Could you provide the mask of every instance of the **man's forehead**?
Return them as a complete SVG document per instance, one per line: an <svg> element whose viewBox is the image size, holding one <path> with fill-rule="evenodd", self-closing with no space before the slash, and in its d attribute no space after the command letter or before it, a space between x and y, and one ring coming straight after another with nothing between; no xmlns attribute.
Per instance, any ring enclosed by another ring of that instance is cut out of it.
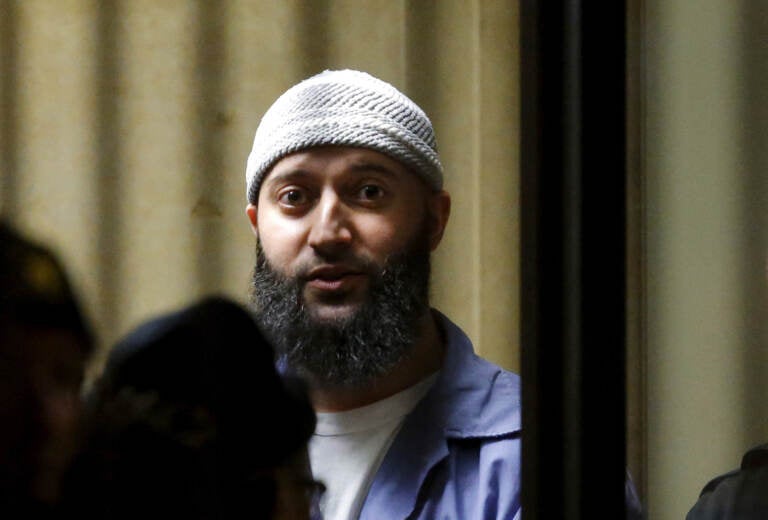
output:
<svg viewBox="0 0 768 520"><path fill-rule="evenodd" d="M276 162L265 176L264 184L268 184L276 178L284 176L298 176L310 174L324 174L329 167L339 168L352 173L378 172L390 176L412 175L416 177L407 167L398 161L382 153L373 150L362 148L330 146L325 146L301 150L287 155Z"/></svg>

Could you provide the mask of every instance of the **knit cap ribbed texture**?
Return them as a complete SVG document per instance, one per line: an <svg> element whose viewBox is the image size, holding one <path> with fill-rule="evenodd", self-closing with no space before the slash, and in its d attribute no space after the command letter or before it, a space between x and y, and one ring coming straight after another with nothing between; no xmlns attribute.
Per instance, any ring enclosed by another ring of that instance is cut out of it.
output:
<svg viewBox="0 0 768 520"><path fill-rule="evenodd" d="M261 183L266 173L279 160L288 154L312 147L332 145L368 148L385 154L402 163L419 175L435 190L443 189L443 173L437 152L435 136L431 122L423 110L393 86L366 73L352 70L339 70L320 73L295 85L278 98L264 115L256 132L252 150L247 160L246 175L247 194L249 202L256 204Z"/></svg>

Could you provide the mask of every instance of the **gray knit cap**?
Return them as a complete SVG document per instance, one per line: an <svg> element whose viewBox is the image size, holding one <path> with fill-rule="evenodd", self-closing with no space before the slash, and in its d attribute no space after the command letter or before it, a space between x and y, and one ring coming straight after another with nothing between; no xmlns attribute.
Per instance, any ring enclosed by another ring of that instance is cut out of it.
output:
<svg viewBox="0 0 768 520"><path fill-rule="evenodd" d="M316 146L333 145L368 148L383 153L404 164L418 174L435 190L442 190L443 174L436 147L436 140L431 122L423 110L393 86L366 73L352 70L324 71L295 85L280 96L264 115L256 132L252 150L247 161L246 174L247 194L249 202L256 204L261 183L265 175L278 160L294 152Z"/></svg>

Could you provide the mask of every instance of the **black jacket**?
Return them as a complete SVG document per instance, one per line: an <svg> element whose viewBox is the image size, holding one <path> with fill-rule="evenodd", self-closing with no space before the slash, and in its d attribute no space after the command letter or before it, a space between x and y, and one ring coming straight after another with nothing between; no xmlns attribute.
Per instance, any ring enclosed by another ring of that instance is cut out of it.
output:
<svg viewBox="0 0 768 520"><path fill-rule="evenodd" d="M708 483L703 489L697 502L687 515L687 520L737 519L742 520L763 519L768 518L768 444L755 447L747 452L743 457L740 469L719 476Z"/></svg>

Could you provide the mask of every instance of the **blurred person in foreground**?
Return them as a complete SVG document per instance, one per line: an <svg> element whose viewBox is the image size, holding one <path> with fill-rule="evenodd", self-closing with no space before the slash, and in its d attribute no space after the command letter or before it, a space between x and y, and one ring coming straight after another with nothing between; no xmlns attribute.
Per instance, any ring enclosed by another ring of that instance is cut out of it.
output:
<svg viewBox="0 0 768 520"><path fill-rule="evenodd" d="M689 512L686 520L759 520L768 518L768 443L749 450L743 457L739 469L734 470L713 479L704 487L697 502Z"/></svg>
<svg viewBox="0 0 768 520"><path fill-rule="evenodd" d="M86 362L93 349L93 340L63 266L48 248L32 242L5 223L0 221L0 516L38 517L53 516L59 501L61 480L77 447L81 411L80 390Z"/></svg>
<svg viewBox="0 0 768 520"><path fill-rule="evenodd" d="M201 519L242 518L307 520L310 516L313 495L320 485L312 480L305 446L315 426L315 416L299 380L282 380L274 367L274 355L248 312L233 302L220 298L209 298L184 309L154 318L132 331L112 349L103 374L87 399L85 445L66 480L66 512L87 519L135 519L150 512L152 517Z"/></svg>

